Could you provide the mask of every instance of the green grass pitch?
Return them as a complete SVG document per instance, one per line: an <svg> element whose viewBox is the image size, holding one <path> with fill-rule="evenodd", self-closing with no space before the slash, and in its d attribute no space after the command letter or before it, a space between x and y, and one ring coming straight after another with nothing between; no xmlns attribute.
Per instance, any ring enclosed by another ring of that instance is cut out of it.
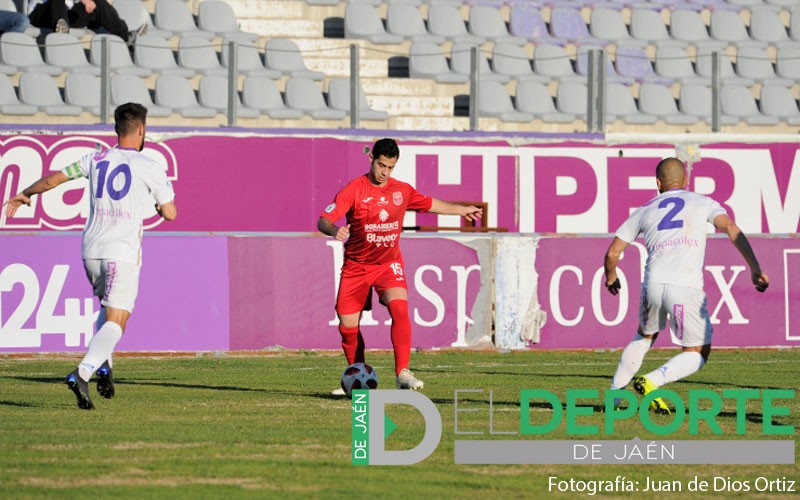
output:
<svg viewBox="0 0 800 500"><path fill-rule="evenodd" d="M800 481L797 465L454 465L454 440L475 437L454 435L454 390L483 389L463 397L465 407L481 410L458 418L463 429L484 432L482 439L541 439L533 436L489 436L488 400L492 390L494 431L519 431L519 394L521 389L547 389L563 397L567 389L606 389L620 352L423 352L412 353L412 371L426 383L423 393L435 403L443 420L443 434L437 450L420 464L400 467L350 465L351 401L330 396L345 365L341 354L306 352L266 355L120 356L115 359L116 397L110 401L98 397L93 380L91 389L96 411L80 411L62 378L73 369L80 357L0 357L0 498L154 498L261 498L284 497L346 498L533 498L548 494L563 498L586 498L587 494L548 491L548 478L591 480L616 478L689 481L695 476L754 481L758 476ZM685 398L689 389L798 389L800 385L800 349L781 350L717 350L702 371L669 387ZM775 439L761 434L761 402L747 402L747 436L735 435L735 403L726 400L718 421L727 434L715 437L705 426L697 437L689 435L686 424L667 439ZM397 405L387 410L399 427L386 441L387 449L410 449L422 439L422 416L410 407ZM625 422L614 436L567 436L563 424L546 439L666 439L646 432L637 421ZM394 388L391 354L368 352L367 361L377 369L381 388ZM798 492L707 492L704 498L797 498ZM676 353L677 349L651 351L642 370L648 372ZM779 424L800 426L800 406L796 399L781 402L791 407L791 415L779 418ZM602 424L602 413L587 417L582 423ZM681 494L665 493L653 498L693 497L684 490ZM623 493L597 493L598 498L625 497ZM532 413L541 417L546 410L532 407ZM645 492L630 497L650 498Z"/></svg>

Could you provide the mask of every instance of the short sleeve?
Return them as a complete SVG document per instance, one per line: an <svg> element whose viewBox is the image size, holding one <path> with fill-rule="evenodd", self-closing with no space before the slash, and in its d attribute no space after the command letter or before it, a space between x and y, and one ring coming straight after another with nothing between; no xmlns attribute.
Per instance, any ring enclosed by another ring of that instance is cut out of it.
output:
<svg viewBox="0 0 800 500"><path fill-rule="evenodd" d="M429 210L432 205L432 197L424 195L415 190L412 186L411 191L409 198L408 210L426 211Z"/></svg>
<svg viewBox="0 0 800 500"><path fill-rule="evenodd" d="M349 184L337 193L332 203L327 206L320 215L320 217L325 218L333 222L337 221L348 212L353 205L353 195L354 191L351 184Z"/></svg>
<svg viewBox="0 0 800 500"><path fill-rule="evenodd" d="M174 201L175 195L171 182L166 176L166 174L160 165L154 161L150 161L148 167L148 175L147 184L156 201L160 205Z"/></svg>
<svg viewBox="0 0 800 500"><path fill-rule="evenodd" d="M727 215L727 211L715 200L711 199L711 203L709 207L708 213L708 217L707 222L713 224L714 219L719 215Z"/></svg>
<svg viewBox="0 0 800 500"><path fill-rule="evenodd" d="M615 234L615 236L628 243L632 243L638 236L641 231L640 223L641 207L632 213L629 217L618 229Z"/></svg>

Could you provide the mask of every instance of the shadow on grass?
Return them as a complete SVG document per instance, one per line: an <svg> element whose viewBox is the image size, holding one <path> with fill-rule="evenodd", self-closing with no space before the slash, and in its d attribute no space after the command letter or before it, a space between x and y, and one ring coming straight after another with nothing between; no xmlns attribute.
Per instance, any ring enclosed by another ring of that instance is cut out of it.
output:
<svg viewBox="0 0 800 500"><path fill-rule="evenodd" d="M19 402L3 400L0 400L0 406L22 407L25 408L42 408L48 405L29 403Z"/></svg>

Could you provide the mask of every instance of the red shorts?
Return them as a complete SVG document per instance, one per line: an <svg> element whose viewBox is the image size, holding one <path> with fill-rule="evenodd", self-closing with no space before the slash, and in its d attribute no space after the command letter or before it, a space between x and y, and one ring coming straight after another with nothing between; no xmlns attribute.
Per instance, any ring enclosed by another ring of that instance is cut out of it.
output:
<svg viewBox="0 0 800 500"><path fill-rule="evenodd" d="M344 315L359 313L364 310L371 310L372 306L371 301L372 296L371 291L373 287L380 297L387 290L391 288L403 288L407 290L403 261L401 259L375 265L367 265L358 263L354 261L346 261L342 269L336 304L337 314Z"/></svg>

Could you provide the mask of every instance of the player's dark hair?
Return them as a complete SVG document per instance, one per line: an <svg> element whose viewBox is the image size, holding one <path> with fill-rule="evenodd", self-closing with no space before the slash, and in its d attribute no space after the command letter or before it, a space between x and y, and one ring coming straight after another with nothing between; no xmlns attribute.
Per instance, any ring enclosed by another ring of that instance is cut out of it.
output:
<svg viewBox="0 0 800 500"><path fill-rule="evenodd" d="M138 125L146 123L147 108L139 103L128 102L117 107L115 111L115 130L118 136L123 136L133 133Z"/></svg>
<svg viewBox="0 0 800 500"><path fill-rule="evenodd" d="M372 158L377 159L381 156L388 158L399 158L399 148L395 140L390 138L384 138L375 142L372 149Z"/></svg>

